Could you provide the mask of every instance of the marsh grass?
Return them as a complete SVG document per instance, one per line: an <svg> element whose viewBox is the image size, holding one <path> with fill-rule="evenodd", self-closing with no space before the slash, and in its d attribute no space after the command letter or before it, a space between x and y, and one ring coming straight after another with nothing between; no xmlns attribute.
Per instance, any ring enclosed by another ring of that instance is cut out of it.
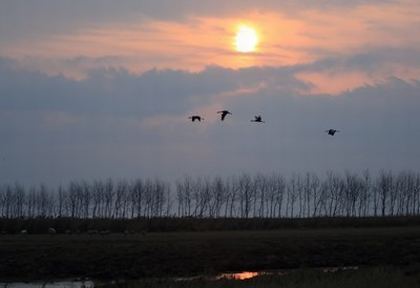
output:
<svg viewBox="0 0 420 288"><path fill-rule="evenodd" d="M124 231L137 232L182 232L235 231L275 230L286 229L318 229L353 228L394 227L405 227L420 226L420 216L390 216L388 217L330 217L296 218L294 219L286 218L205 218L183 217L185 218L171 217L138 218L128 219L110 219L102 218L86 219L70 218L66 217L58 218L47 218L43 217L29 218L0 218L0 233L5 234L18 234L23 230L27 230L29 234L48 234L48 227L54 227L58 234L63 234L67 231L73 234L87 233L90 230L106 230L112 233L123 233Z"/></svg>
<svg viewBox="0 0 420 288"><path fill-rule="evenodd" d="M299 269L311 267L376 266L390 266L401 267L420 264L420 227L390 227L386 228L287 229L272 231L238 231L186 232L131 234L89 235L85 234L69 235L0 235L0 279L5 280L9 279L28 280L63 279L77 277L85 277L104 280L173 277L184 277L200 275L213 275L229 271L254 271L284 269Z"/></svg>

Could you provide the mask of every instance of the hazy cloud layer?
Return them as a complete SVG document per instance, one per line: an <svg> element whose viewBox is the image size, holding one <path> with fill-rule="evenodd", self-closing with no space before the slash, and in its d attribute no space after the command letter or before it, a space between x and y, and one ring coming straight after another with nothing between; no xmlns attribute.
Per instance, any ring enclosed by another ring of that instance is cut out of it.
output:
<svg viewBox="0 0 420 288"><path fill-rule="evenodd" d="M128 22L137 20L154 19L179 21L187 17L200 15L209 16L224 16L251 10L278 10L290 13L297 13L308 10L319 10L323 11L343 7L355 7L365 4L384 4L392 1L367 0L349 1L336 0L332 1L286 1L266 0L257 2L248 0L236 0L215 2L211 1L179 0L175 1L169 0L125 0L116 2L112 0L93 0L89 1L79 0L68 1L62 0L39 0L32 2L21 0L5 0L0 3L0 34L3 40L11 40L23 37L39 36L81 29L85 27L109 23Z"/></svg>
<svg viewBox="0 0 420 288"><path fill-rule="evenodd" d="M209 67L198 73L170 70L152 70L140 75L133 75L124 70L98 70L91 73L87 79L79 81L18 69L13 61L2 59L0 63L0 93L1 173L4 181L46 182L53 183L65 182L71 179L87 178L155 176L171 179L187 174L198 175L236 174L241 172L308 171L322 172L331 169L345 170L380 169L418 169L420 133L416 126L420 119L420 83L415 81L408 82L394 78L337 95L304 95L311 86L293 76L322 64L283 68L251 68L236 70L219 67ZM222 107L230 109L234 115L224 123L217 121L216 110ZM198 124L189 122L187 116L193 113L202 113L206 120ZM260 112L268 123L256 126L249 120ZM335 137L328 137L324 130L331 127L343 130Z"/></svg>
<svg viewBox="0 0 420 288"><path fill-rule="evenodd" d="M420 59L420 39L415 37L420 21L420 3L414 0L386 1L230 1L216 4L212 1L97 1L60 1L42 0L29 3L25 1L5 1L0 4L0 56L18 59L21 65L32 70L40 70L51 75L63 75L79 79L85 77L91 69L114 68L124 68L139 74L154 68L163 69L182 69L192 71L199 71L210 65L232 68L259 66L286 66L309 63L331 57L346 58L356 55L366 55L369 61L381 59L380 65L365 67L371 63L362 58L350 75L341 73L341 65L336 67L334 79L341 84L327 90L325 81L331 75L319 74L307 74L301 76L319 86L315 92L340 92L346 89L352 89L364 84L362 78L367 83L394 75L406 80L419 77L418 63L413 64L410 59ZM257 29L261 42L256 53L245 55L234 52L232 42L239 23L247 23Z"/></svg>

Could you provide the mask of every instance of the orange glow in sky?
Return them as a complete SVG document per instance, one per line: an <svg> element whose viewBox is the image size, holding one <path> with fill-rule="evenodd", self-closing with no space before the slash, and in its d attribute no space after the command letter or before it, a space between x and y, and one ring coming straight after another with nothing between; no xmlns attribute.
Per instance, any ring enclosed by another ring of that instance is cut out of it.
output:
<svg viewBox="0 0 420 288"><path fill-rule="evenodd" d="M190 15L182 20L146 18L141 21L135 20L103 23L96 25L87 25L77 29L48 34L38 38L22 38L0 43L0 56L24 60L25 64L51 75L62 74L72 78L81 79L87 75L88 71L97 68L123 68L133 73L139 74L151 69L179 69L198 72L209 66L220 66L234 69L257 66L280 67L307 64L326 58L333 57L341 59L352 55L383 51L394 49L409 51L417 51L419 46L418 37L413 37L420 20L420 15L411 13L420 7L419 2L406 0L399 4L387 3L380 5L366 3L349 7L344 6L326 10L306 9L289 14L281 10L243 10L238 13ZM380 66L373 67L371 71L359 71L356 66L353 71L341 72L338 66L332 71L307 71L303 73L296 72L297 77L313 85L310 93L337 93L392 76L410 80L419 78L419 68L410 62L403 63L400 56L396 56L395 61L390 61ZM331 76L335 80L332 85Z"/></svg>

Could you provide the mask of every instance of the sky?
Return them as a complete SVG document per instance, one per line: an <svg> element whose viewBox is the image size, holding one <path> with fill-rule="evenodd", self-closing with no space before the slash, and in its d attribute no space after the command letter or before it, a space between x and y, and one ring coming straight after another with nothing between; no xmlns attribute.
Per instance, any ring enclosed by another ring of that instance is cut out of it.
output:
<svg viewBox="0 0 420 288"><path fill-rule="evenodd" d="M72 0L0 0L0 182L32 184L44 183L55 185L83 179L155 177L170 181L186 175L206 177L278 172L285 174L307 172L345 171L420 170L420 39L417 34L420 23L420 2L416 0L293 1L129 0ZM242 53L235 48L235 38L239 29L245 25L254 29L259 41L252 52ZM233 114L222 123L216 111L228 109ZM191 122L188 117L195 114L204 116L203 123ZM329 127L341 130L333 138L324 132ZM262 115L265 124L249 122L255 115Z"/></svg>

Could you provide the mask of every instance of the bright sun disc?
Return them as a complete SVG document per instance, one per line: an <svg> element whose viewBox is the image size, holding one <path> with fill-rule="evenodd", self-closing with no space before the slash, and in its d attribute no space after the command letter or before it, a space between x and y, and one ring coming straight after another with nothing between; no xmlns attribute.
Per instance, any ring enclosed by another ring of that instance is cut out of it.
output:
<svg viewBox="0 0 420 288"><path fill-rule="evenodd" d="M258 37L256 32L253 28L246 26L240 26L235 38L235 45L236 51L246 53L255 51L258 43Z"/></svg>

